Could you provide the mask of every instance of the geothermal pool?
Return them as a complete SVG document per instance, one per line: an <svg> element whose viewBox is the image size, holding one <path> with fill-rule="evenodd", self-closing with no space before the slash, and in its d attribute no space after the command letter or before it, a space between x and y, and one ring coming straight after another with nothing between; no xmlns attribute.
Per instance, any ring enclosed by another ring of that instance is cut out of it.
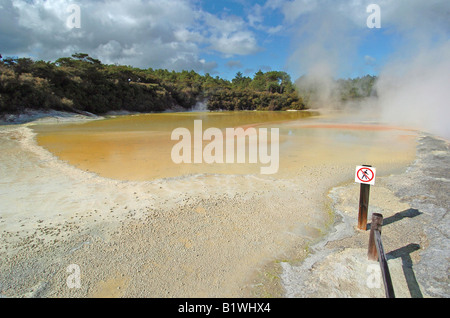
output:
<svg viewBox="0 0 450 318"><path fill-rule="evenodd" d="M12 287L3 293L7 296L23 296L30 290L41 290L41 286L46 286L42 295L49 297L95 297L100 295L114 297L236 297L252 295L282 295L279 284L267 282L265 272L279 274L279 260L295 260L305 258L308 245L329 231L334 218L329 206L329 190L341 184L353 183L355 166L369 163L377 168L377 178L403 171L415 157L417 135L415 131L379 124L375 118L336 113L319 115L313 112L226 112L220 113L175 113L126 115L85 122L60 123L40 122L0 128L0 176L0 234L2 238L0 252L17 261L1 263L0 282ZM171 139L172 131L181 127L192 131L196 120L202 120L202 129L215 128L220 132L230 128L279 129L279 170L274 174L264 175L260 174L261 163L206 164L174 164L170 154L177 141ZM66 287L67 267L71 264L79 265L83 274L80 290ZM375 186L382 188L383 180L379 178Z"/></svg>
<svg viewBox="0 0 450 318"><path fill-rule="evenodd" d="M331 163L337 164L348 163L349 165L409 162L414 154L414 132L407 130L365 122L353 121L347 117L331 116L319 116L313 112L222 112L218 113L192 112L190 113L174 113L127 115L82 123L37 125L32 126L37 135L37 143L62 160L80 169L92 172L104 177L118 180L137 181L145 181L206 173L211 174L260 174L262 166L268 166L260 162L250 163L248 159L248 149L249 138L246 138L246 159L244 163L185 163L175 164L171 157L171 151L178 141L170 138L175 128L187 128L193 136L195 120L201 120L203 131L213 127L224 131L224 137L226 128L251 127L256 129L267 128L269 136L272 128L279 128L279 169L271 177L288 177L306 167ZM208 145L209 141L203 141L202 146ZM195 142L191 142L193 154ZM270 137L268 146L270 154Z"/></svg>

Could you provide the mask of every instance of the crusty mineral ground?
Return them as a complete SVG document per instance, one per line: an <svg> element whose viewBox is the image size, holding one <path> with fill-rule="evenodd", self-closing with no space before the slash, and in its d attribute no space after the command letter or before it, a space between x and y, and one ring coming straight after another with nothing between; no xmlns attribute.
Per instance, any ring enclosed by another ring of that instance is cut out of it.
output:
<svg viewBox="0 0 450 318"><path fill-rule="evenodd" d="M382 242L387 257L395 295L402 298L441 297L448 298L450 295L449 280L450 248L449 231L450 219L448 213L449 209L450 177L450 155L448 142L425 134L419 140L417 158L404 173L378 178L375 186L371 187L368 223L371 219L370 213L381 213L384 218L382 232ZM356 229L357 219L355 212L359 199L359 186L352 183L333 188L330 194L336 216L334 230L322 240L311 248L311 254L299 265L283 263L282 281L286 287L287 297L385 297L384 286L377 261L369 261L367 257L369 232Z"/></svg>
<svg viewBox="0 0 450 318"><path fill-rule="evenodd" d="M10 158L8 166L3 168L10 179L2 179L9 184L8 195L3 196L1 267L1 294L8 297L36 296L43 297L242 297L252 289L253 282L248 281L256 269L275 259L284 259L294 247L304 245L307 240L319 237L332 220L331 214L321 209L324 199L315 192L326 192L330 184L320 182L311 186L306 178L303 183L252 176L201 175L151 182L125 182L106 179L76 169L59 161L33 143L29 129L24 127L5 132L4 148ZM70 264L78 265L81 271L81 288L68 288L66 281L70 274L66 270ZM324 171L312 169L309 174L316 176ZM346 178L345 173L335 175Z"/></svg>
<svg viewBox="0 0 450 318"><path fill-rule="evenodd" d="M1 129L0 202L0 296L5 297L309 297L384 297L383 287L372 284L377 263L367 261L368 232L355 231L357 210L358 186L353 183L354 163L304 166L288 178L278 178L249 175L225 175L203 174L145 182L117 181L79 170L61 161L37 145L32 131L27 125ZM449 158L448 143L428 136L419 140L417 160L412 162L405 159L375 162L380 175L371 191L370 212L382 213L389 222L383 227L382 236L397 294L406 297L448 297L448 202ZM68 281L73 273L67 271L71 264L80 268L80 288L70 288Z"/></svg>

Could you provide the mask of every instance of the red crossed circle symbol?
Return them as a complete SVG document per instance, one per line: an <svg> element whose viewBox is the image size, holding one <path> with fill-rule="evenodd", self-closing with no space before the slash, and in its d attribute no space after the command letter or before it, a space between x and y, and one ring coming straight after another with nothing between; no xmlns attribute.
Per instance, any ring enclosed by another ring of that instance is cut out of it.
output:
<svg viewBox="0 0 450 318"><path fill-rule="evenodd" d="M374 177L374 173L373 172L370 168L365 167L360 169L357 172L357 178L361 181L367 183L372 181ZM362 173L362 177L360 179L360 172ZM363 180L362 178L368 178ZM370 171L370 173L367 172ZM371 176L368 175L370 174ZM363 171L364 170L366 171Z"/></svg>

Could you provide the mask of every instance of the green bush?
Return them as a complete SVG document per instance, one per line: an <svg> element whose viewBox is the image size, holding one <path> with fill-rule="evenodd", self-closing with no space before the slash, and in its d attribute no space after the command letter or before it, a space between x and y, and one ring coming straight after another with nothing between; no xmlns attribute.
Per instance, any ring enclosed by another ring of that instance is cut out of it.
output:
<svg viewBox="0 0 450 318"><path fill-rule="evenodd" d="M240 72L231 82L209 74L201 75L193 71L183 71L179 72L164 70L140 69L129 66L115 65L106 65L84 53L77 53L69 57L58 58L55 62L36 61L26 58L6 58L0 61L0 113L20 112L27 108L38 109L54 109L72 111L86 111L97 114L102 114L114 110L124 110L142 112L157 112L169 109L176 105L190 110L200 100L207 100L208 110L268 110L305 109L305 104L294 87L288 74L275 71L265 73L258 71L253 78L243 76Z"/></svg>

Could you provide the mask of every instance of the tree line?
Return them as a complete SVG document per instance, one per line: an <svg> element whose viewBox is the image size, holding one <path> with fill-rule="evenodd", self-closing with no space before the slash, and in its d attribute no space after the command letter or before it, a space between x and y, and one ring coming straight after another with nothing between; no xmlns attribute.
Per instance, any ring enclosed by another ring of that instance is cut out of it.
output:
<svg viewBox="0 0 450 318"><path fill-rule="evenodd" d="M287 72L274 71L266 72L258 71L252 78L244 76L240 71L231 81L207 74L201 75L193 71L174 72L163 69L143 69L121 65L107 65L85 53L77 53L69 57L60 58L53 62L39 60L35 61L29 58L16 58L6 57L0 61L0 113L17 113L29 109L51 109L75 112L88 112L96 114L102 114L112 111L126 110L136 112L158 112L176 108L190 110L200 101L206 102L208 110L284 110L289 109L302 110L308 107Z"/></svg>

